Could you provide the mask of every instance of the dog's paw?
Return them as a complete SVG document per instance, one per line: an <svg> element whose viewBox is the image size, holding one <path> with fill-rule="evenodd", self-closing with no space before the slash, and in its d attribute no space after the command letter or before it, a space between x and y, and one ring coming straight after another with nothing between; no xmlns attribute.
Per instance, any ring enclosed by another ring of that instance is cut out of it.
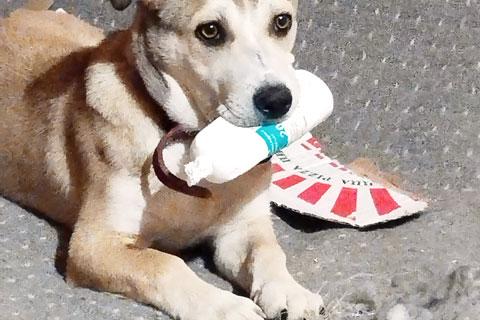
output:
<svg viewBox="0 0 480 320"><path fill-rule="evenodd" d="M196 310L188 315L185 319L192 320L261 320L265 320L265 315L259 306L255 304L252 300L232 294L232 293L218 289L215 289L210 291L208 295L201 297L196 301L192 303L199 306L200 310ZM194 309L193 305L189 305L190 311Z"/></svg>
<svg viewBox="0 0 480 320"><path fill-rule="evenodd" d="M266 283L253 293L253 300L262 308L266 315L267 319L284 320L320 320L327 319L326 312L322 298L318 295L311 292L301 286L293 280L281 282L270 282Z"/></svg>

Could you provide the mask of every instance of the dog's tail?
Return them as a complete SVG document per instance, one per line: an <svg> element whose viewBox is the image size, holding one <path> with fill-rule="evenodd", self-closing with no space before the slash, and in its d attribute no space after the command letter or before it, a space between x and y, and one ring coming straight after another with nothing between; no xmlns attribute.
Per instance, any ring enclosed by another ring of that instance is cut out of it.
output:
<svg viewBox="0 0 480 320"><path fill-rule="evenodd" d="M53 4L55 2L52 0L29 0L24 6L25 9L36 11L48 10Z"/></svg>
<svg viewBox="0 0 480 320"><path fill-rule="evenodd" d="M111 3L113 7L117 10L125 10L132 2L132 0L110 0Z"/></svg>

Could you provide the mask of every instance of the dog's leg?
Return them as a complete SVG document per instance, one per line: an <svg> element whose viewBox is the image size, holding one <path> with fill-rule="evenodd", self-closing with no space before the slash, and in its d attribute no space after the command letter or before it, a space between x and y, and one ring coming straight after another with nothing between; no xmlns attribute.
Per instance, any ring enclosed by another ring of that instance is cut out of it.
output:
<svg viewBox="0 0 480 320"><path fill-rule="evenodd" d="M321 297L305 289L294 280L286 268L286 257L276 240L270 218L270 205L266 195L262 195L244 208L232 222L222 227L214 241L215 249L215 262L219 270L250 293L251 297L263 310L269 319L309 320L324 319L325 311Z"/></svg>
<svg viewBox="0 0 480 320"><path fill-rule="evenodd" d="M108 212L108 201L99 199L102 190L91 191L80 213L80 217L72 235L67 266L67 280L72 284L125 295L141 302L153 305L168 313L176 319L189 320L233 320L248 319L259 320L263 319L261 309L250 300L216 288L197 277L180 258L155 250L138 246L138 237L121 234L106 229L105 217L104 212Z"/></svg>

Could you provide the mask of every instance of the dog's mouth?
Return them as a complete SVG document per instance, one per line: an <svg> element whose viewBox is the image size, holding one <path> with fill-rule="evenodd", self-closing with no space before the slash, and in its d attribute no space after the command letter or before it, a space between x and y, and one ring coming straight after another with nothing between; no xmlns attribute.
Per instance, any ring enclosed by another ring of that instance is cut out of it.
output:
<svg viewBox="0 0 480 320"><path fill-rule="evenodd" d="M218 115L234 125L241 127L254 127L264 125L278 124L289 118L295 108L297 102L294 95L295 90L290 89L286 84L263 84L258 87L251 98L242 98L237 100L228 100L217 108Z"/></svg>
<svg viewBox="0 0 480 320"><path fill-rule="evenodd" d="M252 112L252 115L241 116L232 108L230 108L226 105L221 105L217 111L217 116L222 118L232 124L238 127L249 128L258 127L264 125L275 125L283 122L291 116L291 112L279 118L275 119L269 119L263 116L257 112ZM211 122L212 122L216 119L212 119Z"/></svg>
<svg viewBox="0 0 480 320"><path fill-rule="evenodd" d="M217 109L217 116L220 117L234 125L238 127L255 127L260 125L262 121L259 117L253 114L251 115L240 115L238 111L235 111L235 108L232 107L225 104L221 104Z"/></svg>

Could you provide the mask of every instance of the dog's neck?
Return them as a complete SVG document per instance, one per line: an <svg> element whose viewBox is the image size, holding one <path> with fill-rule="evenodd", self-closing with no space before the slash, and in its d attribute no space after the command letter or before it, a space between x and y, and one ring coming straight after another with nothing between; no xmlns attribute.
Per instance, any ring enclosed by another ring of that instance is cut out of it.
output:
<svg viewBox="0 0 480 320"><path fill-rule="evenodd" d="M145 26L143 22L145 18L141 8L139 8L136 19L131 28L131 50L133 59L132 63L139 73L149 94L156 102L160 106L164 109L172 121L182 125L187 130L198 130L205 126L205 122L202 116L193 106L179 83L171 76L162 69L161 62L155 60L148 52L148 45L144 38Z"/></svg>
<svg viewBox="0 0 480 320"><path fill-rule="evenodd" d="M159 106L163 107L165 111L172 121L182 125L189 130L197 130L203 127L201 117L191 104L178 82L171 76L159 69L158 65L149 58L147 53L142 35L134 33L132 45L135 59L135 65L141 77L150 96L156 101Z"/></svg>

